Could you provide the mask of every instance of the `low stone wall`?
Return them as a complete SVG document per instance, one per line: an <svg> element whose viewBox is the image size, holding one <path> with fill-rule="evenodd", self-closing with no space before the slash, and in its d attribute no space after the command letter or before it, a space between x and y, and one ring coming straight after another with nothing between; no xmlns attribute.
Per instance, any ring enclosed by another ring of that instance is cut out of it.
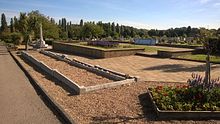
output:
<svg viewBox="0 0 220 124"><path fill-rule="evenodd" d="M53 42L53 49L59 51L63 51L78 54L87 56L97 58L107 58L116 57L132 55L136 54L138 52L143 52L144 50L144 48L131 48L115 49L99 49L85 46L73 44L67 43Z"/></svg>
<svg viewBox="0 0 220 124"><path fill-rule="evenodd" d="M157 53L158 56L162 58L169 58L178 56L183 55L193 54L195 51L194 50L188 51L170 51L158 50Z"/></svg>
<svg viewBox="0 0 220 124"><path fill-rule="evenodd" d="M161 120L172 120L176 119L181 120L205 120L209 119L207 120L214 119L220 119L220 111L168 111L160 110L157 106L154 100L153 99L153 98L150 91L148 90L147 94L150 99L151 105L152 103L153 108L157 115L157 118Z"/></svg>

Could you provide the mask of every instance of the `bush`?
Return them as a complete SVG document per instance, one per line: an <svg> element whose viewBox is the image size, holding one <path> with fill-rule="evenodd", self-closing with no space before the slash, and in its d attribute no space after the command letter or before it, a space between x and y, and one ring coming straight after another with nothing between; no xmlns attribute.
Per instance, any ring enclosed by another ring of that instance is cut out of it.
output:
<svg viewBox="0 0 220 124"><path fill-rule="evenodd" d="M21 41L22 35L19 33L2 33L1 36L1 40L6 42L7 43L12 43L18 45L22 42Z"/></svg>
<svg viewBox="0 0 220 124"><path fill-rule="evenodd" d="M207 51L210 51L211 54L220 54L220 38L215 37L211 37L206 39L207 42L204 43L204 46Z"/></svg>
<svg viewBox="0 0 220 124"><path fill-rule="evenodd" d="M104 41L90 41L86 44L89 45L94 46L107 47L116 47L120 44L118 42Z"/></svg>

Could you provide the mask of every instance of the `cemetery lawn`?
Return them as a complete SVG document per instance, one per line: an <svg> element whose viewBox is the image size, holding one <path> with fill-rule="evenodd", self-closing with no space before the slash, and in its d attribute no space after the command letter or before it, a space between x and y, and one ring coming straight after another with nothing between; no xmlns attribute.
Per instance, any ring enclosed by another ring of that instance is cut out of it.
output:
<svg viewBox="0 0 220 124"><path fill-rule="evenodd" d="M196 54L194 55L184 55L176 57L179 58L193 60L206 61L206 55L204 54ZM210 57L210 61L213 62L220 62L220 56L216 56L212 55Z"/></svg>
<svg viewBox="0 0 220 124"><path fill-rule="evenodd" d="M90 46L86 44L88 43L84 42L81 42L76 44L82 45L88 47L100 49L106 50L105 49L111 50L112 49L121 49L136 48L144 48L145 50L145 52L152 53L154 53L158 51L159 50L169 50L165 48L158 48L154 46L140 45L130 44L124 43L120 43L119 46L111 48L102 47L98 46Z"/></svg>

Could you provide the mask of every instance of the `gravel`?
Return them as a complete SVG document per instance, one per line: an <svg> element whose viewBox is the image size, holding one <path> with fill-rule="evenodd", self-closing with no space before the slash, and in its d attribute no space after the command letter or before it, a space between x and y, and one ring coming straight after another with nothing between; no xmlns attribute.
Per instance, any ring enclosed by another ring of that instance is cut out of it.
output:
<svg viewBox="0 0 220 124"><path fill-rule="evenodd" d="M190 123L194 124L198 123L200 124L211 123L215 124L220 123L220 121L213 120L205 121L179 121L175 120L167 121L155 121L155 115L151 108L145 95L147 88L161 85L172 86L180 84L175 83L145 82L141 82L134 84L121 86L116 88L106 89L88 93L89 94L76 95L72 94L66 90L63 86L60 86L58 81L53 79L49 76L44 73L40 72L40 70L35 68L32 64L28 64L26 63L18 57L17 58L33 76L45 89L56 101L57 103L61 105L68 114L78 123L139 123L137 124L145 123L153 123L157 124L164 123L174 123L179 124L186 123Z"/></svg>
<svg viewBox="0 0 220 124"><path fill-rule="evenodd" d="M114 82L114 81L104 77L88 71L87 70L78 68L79 67L72 66L65 62L61 61L55 59L42 54L38 52L30 52L31 55L40 61L44 62L47 65L53 69L56 69L69 78L74 81L81 86L93 86L95 85L107 83Z"/></svg>

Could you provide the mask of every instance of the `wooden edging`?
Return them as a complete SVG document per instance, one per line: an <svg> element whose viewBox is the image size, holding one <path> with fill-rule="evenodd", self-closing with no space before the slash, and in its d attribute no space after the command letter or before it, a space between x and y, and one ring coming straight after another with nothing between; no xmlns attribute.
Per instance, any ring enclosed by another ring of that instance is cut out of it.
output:
<svg viewBox="0 0 220 124"><path fill-rule="evenodd" d="M148 90L147 94L150 98L150 102L152 103L154 111L156 112L158 119L165 120L175 120L173 119L180 120L208 120L213 119L220 120L220 111L170 111L160 110L157 106L154 100L153 99L151 92Z"/></svg>
<svg viewBox="0 0 220 124"><path fill-rule="evenodd" d="M25 74L28 78L36 91L39 93L40 93L44 100L49 103L49 108L54 112L55 112L56 115L62 123L67 124L75 124L75 121L71 118L69 114L67 114L61 106L49 95L46 91L38 82L25 68L16 58L10 51L10 54L17 64Z"/></svg>

